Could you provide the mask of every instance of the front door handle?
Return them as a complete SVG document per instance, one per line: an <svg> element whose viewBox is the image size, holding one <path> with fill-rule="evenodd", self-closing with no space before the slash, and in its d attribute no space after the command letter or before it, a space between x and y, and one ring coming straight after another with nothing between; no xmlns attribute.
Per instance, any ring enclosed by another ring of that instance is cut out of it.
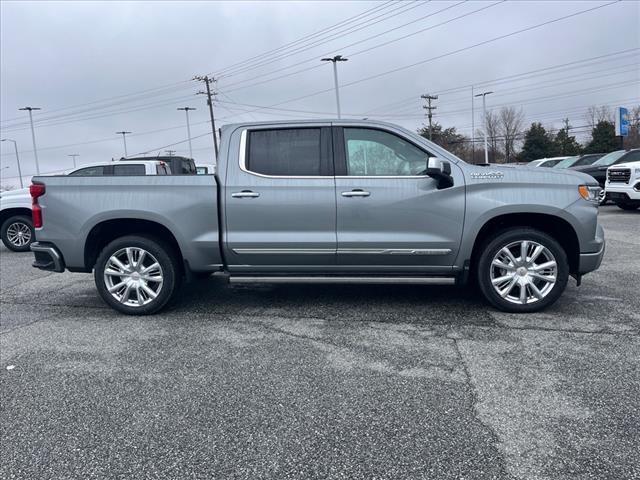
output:
<svg viewBox="0 0 640 480"><path fill-rule="evenodd" d="M363 189L355 189L351 191L342 192L341 195L344 197L366 197L370 196L370 192L362 190Z"/></svg>
<svg viewBox="0 0 640 480"><path fill-rule="evenodd" d="M260 196L260 194L259 193L248 190L244 190L240 192L235 192L230 195L234 198L256 198Z"/></svg>

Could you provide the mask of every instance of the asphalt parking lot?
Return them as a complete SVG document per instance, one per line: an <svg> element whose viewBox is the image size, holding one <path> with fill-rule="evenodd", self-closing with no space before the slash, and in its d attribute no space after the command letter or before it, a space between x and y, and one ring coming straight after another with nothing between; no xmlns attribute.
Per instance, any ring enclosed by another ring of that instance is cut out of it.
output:
<svg viewBox="0 0 640 480"><path fill-rule="evenodd" d="M96 293L92 276L85 274L48 274L31 268L32 255L0 251L0 372L2 401L0 415L0 477L5 479L76 478L422 478L623 479L640 477L640 214L608 206L600 211L608 242L604 265L577 288L573 280L562 298L544 313L517 316L498 312L485 305L477 294L457 288L410 286L230 286L214 278L185 286L181 301L161 315L142 318L124 317L106 307Z"/></svg>

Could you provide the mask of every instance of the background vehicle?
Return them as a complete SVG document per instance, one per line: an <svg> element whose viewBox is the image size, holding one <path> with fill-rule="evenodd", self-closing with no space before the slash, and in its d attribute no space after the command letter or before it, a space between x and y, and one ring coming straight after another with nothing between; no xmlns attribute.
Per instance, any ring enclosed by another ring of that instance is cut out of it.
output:
<svg viewBox="0 0 640 480"><path fill-rule="evenodd" d="M0 236L5 246L12 251L28 251L35 237L34 232L31 215L31 206L32 202L29 189L24 189L8 191L0 193Z"/></svg>
<svg viewBox="0 0 640 480"><path fill-rule="evenodd" d="M555 165L551 168L568 168L573 167L590 165L602 157L605 154L585 154L566 158Z"/></svg>
<svg viewBox="0 0 640 480"><path fill-rule="evenodd" d="M132 157L122 158L119 160L128 162L135 161L147 161L152 160L161 161L170 166L171 175L195 175L197 172L194 160L189 158L178 156L158 156L154 157Z"/></svg>
<svg viewBox="0 0 640 480"><path fill-rule="evenodd" d="M197 165L196 166L197 174L202 175L210 174L214 174L216 170L215 165L209 164L199 164Z"/></svg>
<svg viewBox="0 0 640 480"><path fill-rule="evenodd" d="M545 167L549 168L554 166L561 161L567 158L569 158L565 156L560 157L556 157L540 159L529 162L526 166L533 167Z"/></svg>
<svg viewBox="0 0 640 480"><path fill-rule="evenodd" d="M606 191L606 196L620 208L624 210L634 210L640 208L640 161L618 164L608 168L607 172Z"/></svg>
<svg viewBox="0 0 640 480"><path fill-rule="evenodd" d="M572 167L573 170L588 174L596 180L602 189L601 204L605 204L608 200L605 189L606 174L608 167L624 163L640 161L640 149L632 149L630 150L618 150L605 155L591 165L580 167Z"/></svg>
<svg viewBox="0 0 640 480"><path fill-rule="evenodd" d="M497 308L514 312L538 311L554 302L562 293L571 274L576 278L599 267L604 251L604 233L597 220L597 186L591 177L569 170L533 169L527 167L470 165L414 133L388 123L342 120L250 123L224 126L216 175L137 177L36 177L31 189L38 242L32 245L37 269L93 272L98 290L106 303L125 314L153 314L166 305L185 276L216 273L235 283L263 282L464 284L475 277L486 299Z"/></svg>
<svg viewBox="0 0 640 480"><path fill-rule="evenodd" d="M143 175L171 175L170 167L163 161L151 160L153 161L136 161L110 162L98 163L81 167L68 173L71 176L120 176Z"/></svg>

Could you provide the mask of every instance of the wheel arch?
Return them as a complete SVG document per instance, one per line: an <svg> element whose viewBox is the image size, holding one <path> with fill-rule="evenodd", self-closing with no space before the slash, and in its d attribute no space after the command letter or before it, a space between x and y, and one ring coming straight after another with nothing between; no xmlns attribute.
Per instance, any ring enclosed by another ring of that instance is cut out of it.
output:
<svg viewBox="0 0 640 480"><path fill-rule="evenodd" d="M27 216L30 220L32 217L32 212L30 208L22 207L12 207L4 209L0 212L0 225L4 224L5 221L12 216L21 215Z"/></svg>
<svg viewBox="0 0 640 480"><path fill-rule="evenodd" d="M496 234L507 229L517 227L533 228L548 234L560 244L566 253L569 264L569 273L575 273L579 270L580 248L578 236L572 225L566 220L556 215L540 213L506 213L491 218L485 222L479 230L475 238L470 257L470 269L475 271L483 245Z"/></svg>
<svg viewBox="0 0 640 480"><path fill-rule="evenodd" d="M123 218L111 218L113 219L104 220L93 226L86 237L84 245L84 264L86 272L92 270L99 255L103 248L112 241L123 236L130 235L136 235L152 237L166 243L177 257L177 262L181 269L184 269L184 258L179 244L174 234L167 227L156 221L143 219Z"/></svg>

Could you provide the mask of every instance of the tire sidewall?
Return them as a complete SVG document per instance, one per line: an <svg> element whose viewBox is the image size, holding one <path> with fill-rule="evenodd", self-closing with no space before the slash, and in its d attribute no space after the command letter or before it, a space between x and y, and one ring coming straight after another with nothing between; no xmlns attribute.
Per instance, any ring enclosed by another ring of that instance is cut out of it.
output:
<svg viewBox="0 0 640 480"><path fill-rule="evenodd" d="M35 230L33 227L32 220L26 216L22 215L15 215L10 217L2 223L0 234L2 241L7 248L12 251L17 252L25 252L30 251L30 245L34 242L35 238ZM22 223L28 226L31 233L31 237L30 241L27 245L20 247L14 245L8 240L7 235L7 231L10 226L15 223Z"/></svg>
<svg viewBox="0 0 640 480"><path fill-rule="evenodd" d="M171 248L162 242L151 237L139 236L125 236L112 241L102 250L97 259L94 270L94 278L99 294L107 304L119 312L129 315L147 315L155 313L165 307L172 297L178 285L178 270L176 262L171 253ZM104 272L108 259L117 251L127 247L136 247L144 249L156 258L162 269L163 277L163 284L158 297L145 305L138 307L134 307L122 304L109 293L104 281Z"/></svg>
<svg viewBox="0 0 640 480"><path fill-rule="evenodd" d="M559 243L550 236L538 230L523 227L506 230L485 244L479 261L477 274L479 286L484 296L492 305L501 310L514 313L528 313L542 310L555 302L563 293L567 285L569 274L569 266L566 253ZM490 272L493 259L500 249L511 243L524 240L532 240L548 248L555 258L557 265L557 277L555 285L545 298L536 302L524 305L512 303L502 298L495 290L491 282Z"/></svg>

